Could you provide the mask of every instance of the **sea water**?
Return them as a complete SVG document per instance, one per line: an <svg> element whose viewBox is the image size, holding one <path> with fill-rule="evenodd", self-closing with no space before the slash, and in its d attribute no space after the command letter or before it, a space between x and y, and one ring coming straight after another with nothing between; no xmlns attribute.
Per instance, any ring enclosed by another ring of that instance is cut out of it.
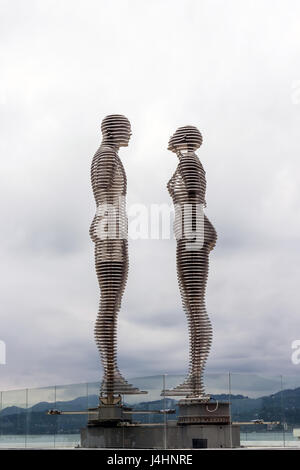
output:
<svg viewBox="0 0 300 470"><path fill-rule="evenodd" d="M241 446L250 447L300 447L300 440L292 435L294 434L289 432L282 433L284 432L248 432L250 433L241 432L240 435Z"/></svg>
<svg viewBox="0 0 300 470"><path fill-rule="evenodd" d="M52 435L45 434L41 435L0 435L0 448L74 448L80 445L80 434L58 434ZM241 432L240 438L241 442L241 446L246 447L300 447L300 440L292 435L294 434L286 432L285 434L272 432L253 432L245 433Z"/></svg>
<svg viewBox="0 0 300 470"><path fill-rule="evenodd" d="M0 435L0 448L64 448L62 447L74 448L80 444L80 434L57 434L53 435L45 434L40 435Z"/></svg>

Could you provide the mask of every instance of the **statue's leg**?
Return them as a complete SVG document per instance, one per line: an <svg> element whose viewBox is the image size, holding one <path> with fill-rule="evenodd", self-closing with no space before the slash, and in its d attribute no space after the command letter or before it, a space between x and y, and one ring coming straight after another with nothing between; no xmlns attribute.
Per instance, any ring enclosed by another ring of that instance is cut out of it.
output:
<svg viewBox="0 0 300 470"><path fill-rule="evenodd" d="M212 338L212 330L210 321L206 311L205 302L205 294L208 270L208 251L205 245L198 251L190 252L183 257L182 276L182 281L187 315L189 324L190 342L190 361L189 380L195 395L204 395L205 391L203 381L204 368L210 349Z"/></svg>
<svg viewBox="0 0 300 470"><path fill-rule="evenodd" d="M212 339L212 330L210 321L205 309L205 292L208 270L208 249L206 242L200 250L192 251L186 249L186 240L179 240L177 243L177 275L183 306L187 317L190 341L190 362L189 373L185 381L174 389L169 391L170 394L201 396L205 395L203 380L204 367L209 353Z"/></svg>
<svg viewBox="0 0 300 470"><path fill-rule="evenodd" d="M97 263L96 269L101 293L99 311L95 326L95 339L99 350L104 370L104 380L106 383L107 391L113 393L115 384L115 376L118 372L117 367L117 317L121 302L122 290L124 283L123 279L125 272L126 263L118 261L104 261Z"/></svg>
<svg viewBox="0 0 300 470"><path fill-rule="evenodd" d="M96 269L101 295L100 304L94 330L96 343L99 350L104 371L104 375L101 387L101 392L110 395L123 393L124 394L130 394L141 393L137 388L132 386L124 379L119 370L117 364L117 318L121 306L121 302L127 279L128 271L128 262L127 241L122 241L122 243L114 246L114 250L107 261L102 261L105 250L102 246L96 248Z"/></svg>

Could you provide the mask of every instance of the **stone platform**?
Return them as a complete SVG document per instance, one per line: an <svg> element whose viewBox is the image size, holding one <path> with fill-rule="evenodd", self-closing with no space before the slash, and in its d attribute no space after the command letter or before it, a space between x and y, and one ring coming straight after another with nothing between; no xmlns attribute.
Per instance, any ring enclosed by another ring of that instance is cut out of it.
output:
<svg viewBox="0 0 300 470"><path fill-rule="evenodd" d="M101 448L154 449L163 449L165 441L164 426L156 424L130 424L132 425L111 427L105 426L99 426L87 427L81 430L81 447L86 448ZM230 425L179 425L175 422L169 421L166 430L166 448L171 449L213 448L227 448L240 446L240 437L239 426L233 424L230 431Z"/></svg>
<svg viewBox="0 0 300 470"><path fill-rule="evenodd" d="M179 410L178 420L169 419L166 427L162 424L141 424L132 422L131 409L120 406L100 406L97 413L93 413L93 419L89 419L89 425L81 431L81 448L121 448L136 449L140 448L163 449L165 445L169 449L216 448L240 447L240 435L239 426L230 424L229 402L205 402L195 399L185 399L178 402Z"/></svg>

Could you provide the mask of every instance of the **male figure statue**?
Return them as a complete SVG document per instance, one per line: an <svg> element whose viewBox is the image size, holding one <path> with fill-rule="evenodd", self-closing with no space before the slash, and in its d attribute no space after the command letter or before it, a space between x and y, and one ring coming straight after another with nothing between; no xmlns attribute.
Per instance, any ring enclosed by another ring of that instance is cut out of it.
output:
<svg viewBox="0 0 300 470"><path fill-rule="evenodd" d="M117 365L117 318L121 305L121 300L127 280L128 268L127 220L125 202L127 187L126 174L118 153L120 147L128 146L131 133L131 126L129 121L125 116L115 114L105 117L101 125L103 140L93 159L91 169L91 178L93 191L97 207L97 211L90 228L90 235L95 245L95 264L101 295L99 310L95 326L95 339L100 355L104 371L104 375L101 387L101 395L105 395L106 403L114 403L114 394L130 394L141 393L138 389L129 384L122 376Z"/></svg>

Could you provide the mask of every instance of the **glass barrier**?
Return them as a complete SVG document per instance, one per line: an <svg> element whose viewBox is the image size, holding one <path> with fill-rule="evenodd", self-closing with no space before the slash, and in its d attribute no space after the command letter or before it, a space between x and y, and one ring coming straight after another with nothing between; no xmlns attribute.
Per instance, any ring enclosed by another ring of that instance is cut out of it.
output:
<svg viewBox="0 0 300 470"><path fill-rule="evenodd" d="M225 403L230 404L229 412L230 418L229 435L224 437L223 447L234 447L236 443L236 429L240 427L240 446L245 447L300 447L300 377L286 376L270 376L254 374L225 373L227 374L206 374L205 379L206 392L211 396L211 404L203 405L208 416L219 416L217 410ZM0 391L0 448L74 448L81 445L81 434L86 437L86 444L93 446L93 431L86 433L87 423L90 431L95 423L99 401L100 380L99 382L65 385L22 390ZM183 397L174 395L170 392L164 395L163 390L170 390L185 381L185 375L160 375L128 379L129 383L149 393L143 394L120 396L120 402L123 406L123 415L114 429L104 431L101 447L114 447L127 448L134 444L137 448L147 446L161 449L174 447L181 424L178 420L181 410L178 403ZM205 446L195 433L191 440L191 448ZM155 445L152 438L155 434Z"/></svg>
<svg viewBox="0 0 300 470"><path fill-rule="evenodd" d="M283 423L283 443L284 447L295 447L300 448L300 399L299 401L300 393L300 377L284 376L282 378L282 401L283 409L282 413Z"/></svg>
<svg viewBox="0 0 300 470"><path fill-rule="evenodd" d="M26 441L27 435L26 431L27 409L27 390L12 390L12 391L1 392L1 403L0 426L1 430L0 439L0 448L22 448L26 447Z"/></svg>
<svg viewBox="0 0 300 470"><path fill-rule="evenodd" d="M88 383L87 386L87 406L88 412L87 419L89 423L96 418L97 418L97 414L95 414L95 412L99 404L99 399L101 380L98 382ZM86 436L86 444L88 447L93 446L93 441L92 443L90 439L91 437L90 435L87 431ZM103 447L105 447L104 443L103 441Z"/></svg>
<svg viewBox="0 0 300 470"><path fill-rule="evenodd" d="M55 418L57 418L55 440L55 448L72 447L80 447L80 435L81 429L87 425L88 417L88 409L89 405L88 396L88 384L70 384L72 385L56 386L56 408L62 413Z"/></svg>
<svg viewBox="0 0 300 470"><path fill-rule="evenodd" d="M50 409L56 409L55 385L50 387L36 388L27 390L27 412L26 435L26 448L55 448L55 437L57 430L57 416L52 416L47 414Z"/></svg>
<svg viewBox="0 0 300 470"><path fill-rule="evenodd" d="M231 378L231 406L232 420L240 423L240 431L241 445L247 447L277 447L296 446L297 442L293 435L291 424L288 424L286 410L290 409L291 413L292 421L297 422L297 417L290 397L296 394L300 400L299 390L295 390L295 382L292 378L286 379L281 376L276 376L237 374L230 374ZM287 384L289 380L294 390L287 390Z"/></svg>
<svg viewBox="0 0 300 470"><path fill-rule="evenodd" d="M157 437L157 449L164 449L164 440L165 424L163 411L164 409L164 402L161 394L163 387L164 376L160 375L159 376L143 377L130 379L129 382L134 386L139 388L139 390L148 392L147 394L133 395L127 395L123 397L124 404L130 408L132 412L129 416L132 425L139 425L142 427L136 431L135 440L140 448L147 443L149 447L152 447L152 443L149 436L151 433L155 433ZM130 439L126 440L126 436L130 437L130 433L125 433L124 447L130 445Z"/></svg>

